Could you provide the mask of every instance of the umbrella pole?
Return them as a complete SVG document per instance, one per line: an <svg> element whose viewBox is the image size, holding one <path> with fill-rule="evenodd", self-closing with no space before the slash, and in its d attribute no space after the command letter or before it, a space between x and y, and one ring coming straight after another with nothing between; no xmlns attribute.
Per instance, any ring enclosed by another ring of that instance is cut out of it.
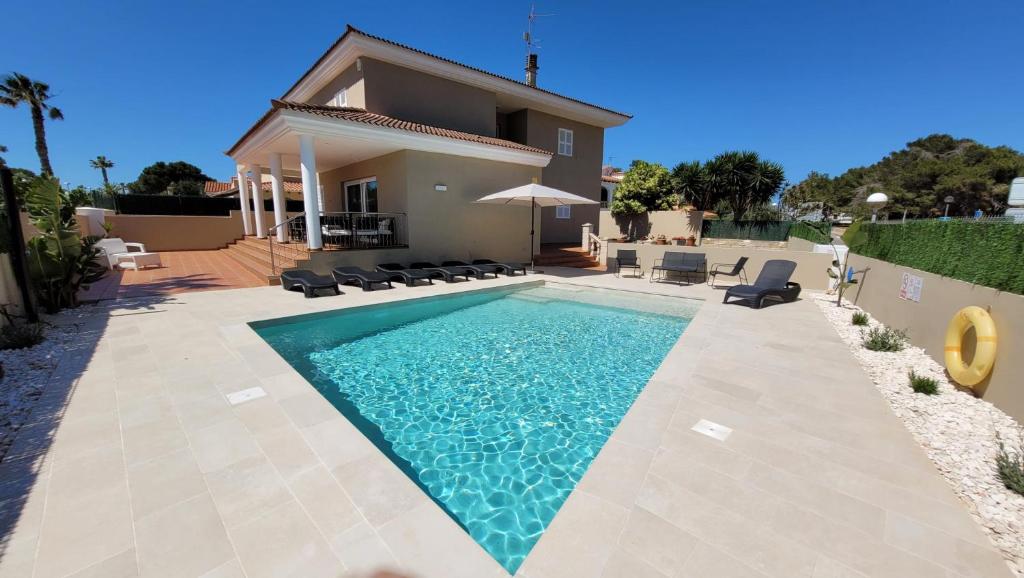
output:
<svg viewBox="0 0 1024 578"><path fill-rule="evenodd" d="M531 262L530 273L536 273L535 266L535 198L531 196L531 233L530 231L531 239L530 247L531 257Z"/></svg>

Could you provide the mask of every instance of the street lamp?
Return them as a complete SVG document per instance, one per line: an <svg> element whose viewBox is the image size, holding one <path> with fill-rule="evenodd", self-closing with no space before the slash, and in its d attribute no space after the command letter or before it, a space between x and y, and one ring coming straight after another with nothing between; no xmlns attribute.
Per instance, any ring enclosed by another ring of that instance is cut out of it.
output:
<svg viewBox="0 0 1024 578"><path fill-rule="evenodd" d="M954 202L955 198L952 196L947 196L943 199L945 203L944 218L948 218L948 211L950 204Z"/></svg>
<svg viewBox="0 0 1024 578"><path fill-rule="evenodd" d="M873 223L877 221L877 212L888 200L887 195L881 192L877 192L867 196L866 202L872 210L872 217L871 222Z"/></svg>

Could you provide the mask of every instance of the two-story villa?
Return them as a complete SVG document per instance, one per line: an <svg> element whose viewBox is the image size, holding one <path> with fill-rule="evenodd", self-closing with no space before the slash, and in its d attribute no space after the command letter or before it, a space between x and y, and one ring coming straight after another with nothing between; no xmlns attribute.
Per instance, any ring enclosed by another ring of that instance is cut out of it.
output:
<svg viewBox="0 0 1024 578"><path fill-rule="evenodd" d="M238 182L247 182L247 173L271 176L274 215L263 215L262 203L242 203L246 234L304 243L310 250L357 247L387 252L357 257L355 252L332 252L333 261L432 260L479 257L529 261L529 208L474 204L475 198L534 181L599 201L604 129L624 124L630 116L537 88L535 60L527 82L521 83L349 28L280 99L272 100L271 109L226 152L238 166ZM536 217L539 243L577 242L583 222L598 223L598 204L544 209ZM304 213L289 220L284 208L284 179L301 177ZM253 187L253 193L263 196L262 187Z"/></svg>

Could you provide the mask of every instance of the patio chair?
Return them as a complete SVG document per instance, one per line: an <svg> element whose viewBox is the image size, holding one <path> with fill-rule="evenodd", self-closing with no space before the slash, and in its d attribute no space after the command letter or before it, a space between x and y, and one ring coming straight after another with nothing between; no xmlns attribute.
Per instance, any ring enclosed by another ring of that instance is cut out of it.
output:
<svg viewBox="0 0 1024 578"><path fill-rule="evenodd" d="M477 279L484 279L487 274L493 274L496 279L498 277L499 267L492 265L471 265L462 261L452 260L442 262L442 266L449 267L460 267L473 273L474 273Z"/></svg>
<svg viewBox="0 0 1024 578"><path fill-rule="evenodd" d="M458 277L464 277L468 281L470 277L470 271L460 267L443 267L430 262L415 262L410 265L410 268L421 269L430 273L436 278L442 278L447 282L451 283L456 281Z"/></svg>
<svg viewBox="0 0 1024 578"><path fill-rule="evenodd" d="M402 281L409 287L415 286L417 280L426 280L429 284L433 284L433 276L430 272L420 269L408 269L397 263L383 263L377 265L376 270L389 275L391 280L397 280Z"/></svg>
<svg viewBox="0 0 1024 578"><path fill-rule="evenodd" d="M327 289L333 290L335 295L340 295L341 293L335 280L328 276L319 275L309 270L291 270L289 271L283 271L280 276L281 284L285 290L291 291L297 288L302 290L306 298L311 298L316 296L316 290Z"/></svg>
<svg viewBox="0 0 1024 578"><path fill-rule="evenodd" d="M96 242L94 246L100 250L102 257L106 259L108 269L112 269L117 266L122 256L126 256L130 254L137 255L140 253L152 254L146 251L144 244L127 242L119 238L104 238Z"/></svg>
<svg viewBox="0 0 1024 578"><path fill-rule="evenodd" d="M623 267L634 269L634 276L642 277L643 275L640 261L635 250L618 250L615 257L611 258L615 261L615 276L620 277L620 272Z"/></svg>
<svg viewBox="0 0 1024 578"><path fill-rule="evenodd" d="M341 285L356 283L360 285L363 291L372 291L375 284L386 284L388 288L392 288L391 279L390 275L384 273L368 271L359 267L351 266L341 266L333 268L332 272L334 279Z"/></svg>
<svg viewBox="0 0 1024 578"><path fill-rule="evenodd" d="M473 265L494 265L504 272L508 276L514 276L517 271L521 271L525 276L526 272L526 268L525 265L518 263L498 262L488 259L477 259L472 262Z"/></svg>
<svg viewBox="0 0 1024 578"><path fill-rule="evenodd" d="M735 264L725 264L719 263L713 264L708 273L708 284L715 289L715 282L718 276L722 276L737 277L741 284L746 284L748 283L745 271L745 264L749 258L743 255Z"/></svg>
<svg viewBox="0 0 1024 578"><path fill-rule="evenodd" d="M747 301L749 305L756 309L761 308L766 298L772 298L779 299L784 302L793 302L798 296L801 289L800 284L788 281L798 265L794 262L787 260L769 260L764 265L753 285L738 285L728 288L723 299L723 303L728 303L729 298L733 297Z"/></svg>
<svg viewBox="0 0 1024 578"><path fill-rule="evenodd" d="M675 273L683 274L688 278L690 274L697 273L703 273L707 278L706 258L704 253L678 252L667 251L662 259L657 259L651 271L650 282L665 280L670 274Z"/></svg>

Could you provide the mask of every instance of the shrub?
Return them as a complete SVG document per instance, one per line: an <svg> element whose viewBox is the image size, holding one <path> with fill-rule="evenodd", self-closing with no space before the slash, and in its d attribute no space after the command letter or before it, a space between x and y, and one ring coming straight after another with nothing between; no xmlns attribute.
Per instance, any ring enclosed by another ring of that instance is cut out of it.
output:
<svg viewBox="0 0 1024 578"><path fill-rule="evenodd" d="M43 325L39 323L27 324L18 324L10 323L0 328L0 350L15 349L20 349L34 346L40 343L44 340L43 329Z"/></svg>
<svg viewBox="0 0 1024 578"><path fill-rule="evenodd" d="M938 393L938 382L933 378L916 374L912 369L908 374L909 383L914 392L929 395L934 395Z"/></svg>
<svg viewBox="0 0 1024 578"><path fill-rule="evenodd" d="M853 312L851 320L852 325L857 326L867 326L869 322L869 316L865 312Z"/></svg>
<svg viewBox="0 0 1024 578"><path fill-rule="evenodd" d="M999 451L996 458L996 467L997 473L1005 487L1018 494L1024 495L1024 428L1020 428L1019 439L1014 452L1008 451L1002 439L997 436Z"/></svg>
<svg viewBox="0 0 1024 578"><path fill-rule="evenodd" d="M988 222L956 220L946 221L929 220L895 224L854 223L843 237L853 253L1017 294L1024 294L1024 267L1019 267L1019 257L1024 251L1024 226L1010 222Z"/></svg>
<svg viewBox="0 0 1024 578"><path fill-rule="evenodd" d="M886 327L874 327L869 330L863 341L863 346L869 350L873 351L888 352L896 352L904 349L907 339L906 330L898 330Z"/></svg>
<svg viewBox="0 0 1024 578"><path fill-rule="evenodd" d="M828 244L831 240L831 225L827 222L811 222L797 221L790 229L788 233L790 237L794 237L804 239L813 243L822 244Z"/></svg>

